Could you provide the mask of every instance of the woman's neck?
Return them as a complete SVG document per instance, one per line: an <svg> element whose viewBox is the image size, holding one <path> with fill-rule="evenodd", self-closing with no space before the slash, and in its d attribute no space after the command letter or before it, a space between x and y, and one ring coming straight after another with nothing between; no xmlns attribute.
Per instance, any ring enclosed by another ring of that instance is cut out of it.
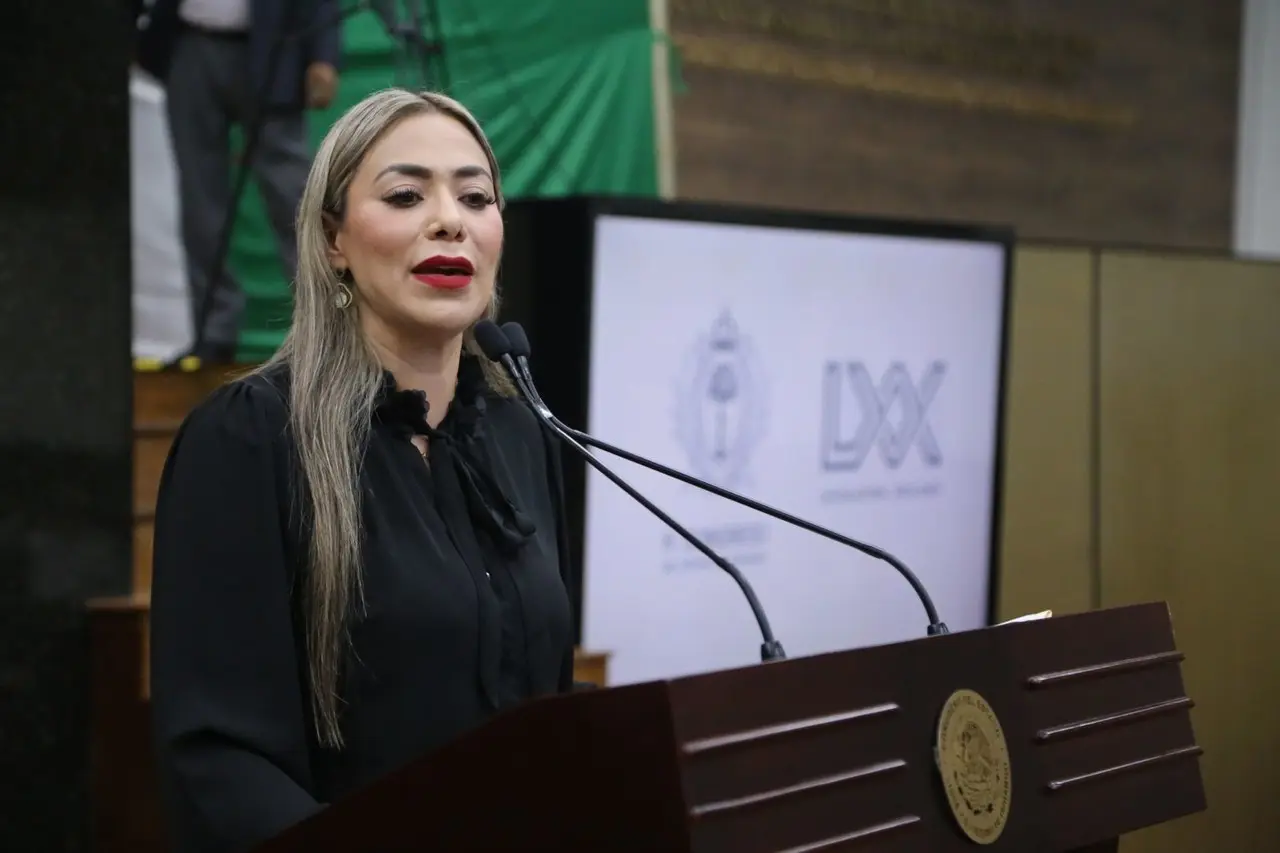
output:
<svg viewBox="0 0 1280 853"><path fill-rule="evenodd" d="M411 346L385 335L370 335L370 340L383 367L394 376L398 388L425 391L429 403L428 424L434 428L443 420L454 397L462 348L461 336L440 344L419 343Z"/></svg>

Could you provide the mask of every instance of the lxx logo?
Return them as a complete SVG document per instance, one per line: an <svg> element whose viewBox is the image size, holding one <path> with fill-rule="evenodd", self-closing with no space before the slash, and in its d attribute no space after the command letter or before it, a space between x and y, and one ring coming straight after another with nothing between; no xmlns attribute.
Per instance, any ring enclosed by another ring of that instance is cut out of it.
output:
<svg viewBox="0 0 1280 853"><path fill-rule="evenodd" d="M903 363L892 363L877 384L863 362L829 362L825 365L822 404L822 466L829 471L858 470L877 446L884 463L893 470L904 462L913 446L917 448L924 462L931 467L942 463L941 451L926 416L944 378L946 365L937 360L930 364L916 385Z"/></svg>

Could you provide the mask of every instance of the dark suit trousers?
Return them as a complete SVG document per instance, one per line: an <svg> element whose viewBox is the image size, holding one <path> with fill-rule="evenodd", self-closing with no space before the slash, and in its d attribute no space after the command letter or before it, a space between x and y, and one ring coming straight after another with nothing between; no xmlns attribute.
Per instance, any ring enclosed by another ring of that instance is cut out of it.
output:
<svg viewBox="0 0 1280 853"><path fill-rule="evenodd" d="M194 323L212 285L215 291L204 325L204 342L232 346L238 338L245 297L238 282L225 263L222 277L211 285L210 279L231 200L233 173L229 134L232 123L243 123L256 113L259 93L252 91L249 79L249 44L247 36L221 35L186 29L176 40L167 82L167 109L178 175L182 232L190 278ZM262 195L286 276L291 281L296 273L297 258L294 217L311 166L305 114L299 109L270 112L262 125L251 169Z"/></svg>

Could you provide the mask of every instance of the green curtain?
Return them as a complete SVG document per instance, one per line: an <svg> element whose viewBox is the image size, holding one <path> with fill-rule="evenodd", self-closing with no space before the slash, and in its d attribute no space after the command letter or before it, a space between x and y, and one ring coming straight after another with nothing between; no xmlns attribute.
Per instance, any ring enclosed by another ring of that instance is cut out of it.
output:
<svg viewBox="0 0 1280 853"><path fill-rule="evenodd" d="M655 196L658 190L652 91L652 34L649 28L648 0L436 0L439 32L424 31L425 38L442 43L444 53L426 64L409 60L388 36L379 18L369 11L356 12L344 22L344 59L338 101L331 109L311 115L313 143L317 143L336 116L372 91L395 85L444 89L469 107L484 126L503 170L504 189L509 198L594 194ZM256 186L250 181L238 211L229 262L245 288L247 303L238 356L245 361L262 361L279 345L291 313L290 290ZM415 0L424 9L430 0Z"/></svg>

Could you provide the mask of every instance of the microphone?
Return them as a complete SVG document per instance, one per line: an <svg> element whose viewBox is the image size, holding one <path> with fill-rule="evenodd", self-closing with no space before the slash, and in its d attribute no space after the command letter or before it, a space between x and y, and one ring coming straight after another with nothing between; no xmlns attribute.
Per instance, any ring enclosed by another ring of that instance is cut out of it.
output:
<svg viewBox="0 0 1280 853"><path fill-rule="evenodd" d="M762 639L760 653L762 661L782 660L786 657L782 644L776 639L764 610L752 586L740 570L632 487L595 457L549 415L549 410L543 405L534 404L531 408L545 428L549 429L593 467L679 535L733 579L747 600L758 626ZM512 345L506 334L493 321L483 320L474 327L475 340L487 358L502 364L526 400L533 401L537 395L526 383L523 373L512 358Z"/></svg>
<svg viewBox="0 0 1280 853"><path fill-rule="evenodd" d="M788 524L851 548L890 565L909 583L923 606L928 620L927 635L934 636L951 633L941 620L930 595L922 582L902 561L882 549L853 539L818 525L612 445L560 422L542 400L535 387L528 364L531 348L524 330L518 323L508 322L501 327L511 345L508 357L520 372L522 381L517 383L541 417L575 440L698 488Z"/></svg>

